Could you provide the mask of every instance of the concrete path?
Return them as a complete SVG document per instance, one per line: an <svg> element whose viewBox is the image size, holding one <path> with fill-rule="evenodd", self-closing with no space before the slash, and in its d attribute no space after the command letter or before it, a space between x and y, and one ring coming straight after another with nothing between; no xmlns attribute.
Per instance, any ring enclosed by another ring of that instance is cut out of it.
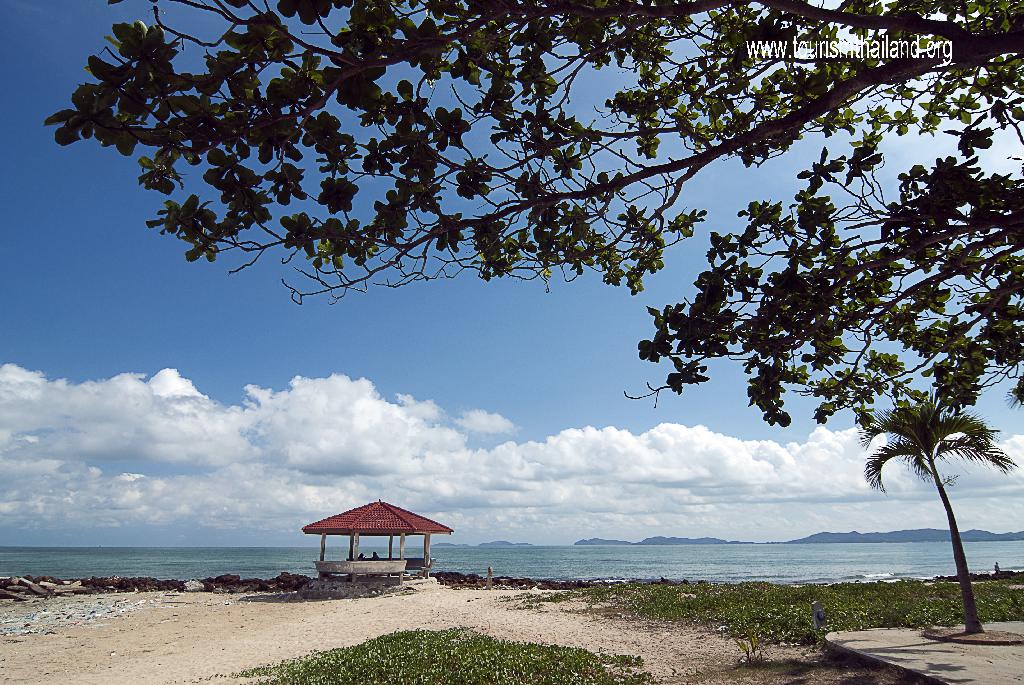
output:
<svg viewBox="0 0 1024 685"><path fill-rule="evenodd" d="M1001 685L1024 685L1024 645L1005 646L969 645L935 641L922 638L920 629L874 629L870 630L829 633L825 640L839 650L850 652L867 659L899 667L942 683L954 684ZM985 624L988 629L1024 634L1024 621Z"/></svg>

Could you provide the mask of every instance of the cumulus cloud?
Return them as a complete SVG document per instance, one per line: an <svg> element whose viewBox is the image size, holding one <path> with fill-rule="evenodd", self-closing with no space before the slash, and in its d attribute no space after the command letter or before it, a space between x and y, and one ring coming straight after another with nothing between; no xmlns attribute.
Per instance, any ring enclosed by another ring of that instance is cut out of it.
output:
<svg viewBox="0 0 1024 685"><path fill-rule="evenodd" d="M369 380L337 375L321 378L296 377L280 391L248 385L242 402L231 406L211 399L171 368L151 376L122 374L103 380L74 383L9 364L0 367L0 540L31 532L73 528L87 533L103 529L156 526L199 531L215 529L241 531L252 543L289 544L304 523L380 497L447 522L469 541L515 536L538 542L567 542L587 536L638 538L653 535L703 535L752 540L783 539L821 530L873 530L944 525L942 510L930 486L897 465L886 474L887 496L869 490L862 477L863 455L854 430L816 429L802 442L743 440L698 426L664 423L639 433L614 427L568 428L541 440L508 441L486 449L472 447L471 434L509 432L513 422L480 408L450 418L435 402L402 395L390 401ZM1019 471L1009 476L974 468L952 472L964 476L953 492L963 528L1016 529L1024 518L1024 475ZM1010 436L1003 446L1024 464L1024 436Z"/></svg>
<svg viewBox="0 0 1024 685"><path fill-rule="evenodd" d="M499 414L489 412L479 409L464 411L455 423L467 432L486 434L505 434L513 432L515 426L510 420Z"/></svg>

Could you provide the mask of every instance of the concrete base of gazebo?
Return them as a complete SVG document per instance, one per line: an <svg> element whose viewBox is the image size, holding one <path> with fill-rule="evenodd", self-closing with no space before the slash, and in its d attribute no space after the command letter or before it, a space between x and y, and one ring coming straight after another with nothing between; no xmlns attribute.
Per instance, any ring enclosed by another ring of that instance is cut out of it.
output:
<svg viewBox="0 0 1024 685"><path fill-rule="evenodd" d="M330 577L325 579L315 579L311 581L298 592L298 597L307 600L350 599L378 596L400 591L425 589L429 587L436 587L438 584L435 578L417 578L400 584L398 577L360 577L358 582L354 583L342 578Z"/></svg>
<svg viewBox="0 0 1024 685"><path fill-rule="evenodd" d="M316 561L315 565L320 577L323 578L329 575L348 575L352 580L360 576L367 577L397 575L400 579L406 570L407 562L404 558L395 560L366 560L344 561Z"/></svg>

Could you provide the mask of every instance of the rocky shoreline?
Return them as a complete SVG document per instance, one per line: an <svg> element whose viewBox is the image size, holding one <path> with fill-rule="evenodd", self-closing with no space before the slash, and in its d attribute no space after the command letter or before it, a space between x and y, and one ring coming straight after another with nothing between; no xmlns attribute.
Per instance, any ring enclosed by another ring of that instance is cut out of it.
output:
<svg viewBox="0 0 1024 685"><path fill-rule="evenodd" d="M1024 571L1001 571L997 573L993 572L983 573L970 573L971 582L994 580L1024 580ZM957 582L958 578L955 576L937 576L932 580L939 581Z"/></svg>
<svg viewBox="0 0 1024 685"><path fill-rule="evenodd" d="M228 574L200 579L185 580L159 579L151 577L93 577L69 580L46 576L25 576L9 578L0 577L0 599L21 600L37 597L57 596L71 594L82 594L162 591L169 592L212 592L229 593L290 592L299 590L312 580L309 576L284 572L271 579L248 578L244 579L237 575Z"/></svg>
<svg viewBox="0 0 1024 685"><path fill-rule="evenodd" d="M271 579L245 578L232 574L189 580L160 579L149 577L94 577L75 579L62 579L50 576L0 577L0 600L21 601L29 599L84 594L169 591L170 592L255 593L283 593L300 591L315 579L309 576L284 572ZM493 588L514 589L567 590L600 586L628 581L622 580L552 580L495 576L492 580ZM482 575L440 571L431 575L442 585L458 589L482 589L487 587L487 579ZM1024 572L1004 571L997 573L972 574L972 581L1011 579L1024 580ZM691 581L660 578L656 580L632 580L628 582L676 585L686 585ZM955 582L955 576L938 576L933 580Z"/></svg>
<svg viewBox="0 0 1024 685"><path fill-rule="evenodd" d="M51 576L24 576L8 578L0 577L0 599L21 600L30 598L77 594L147 592L161 591L166 592L261 593L297 592L315 580L310 576L283 572L271 579L245 578L232 574L189 580L159 579L151 577L94 577L75 579L62 579ZM598 586L620 581L594 580L552 580L495 576L492 580L492 587L504 589L566 590ZM440 571L431 575L439 584L455 588L482 589L487 587L487 580L482 575ZM687 580L675 581L662 578L654 581L634 581L670 584L688 584Z"/></svg>

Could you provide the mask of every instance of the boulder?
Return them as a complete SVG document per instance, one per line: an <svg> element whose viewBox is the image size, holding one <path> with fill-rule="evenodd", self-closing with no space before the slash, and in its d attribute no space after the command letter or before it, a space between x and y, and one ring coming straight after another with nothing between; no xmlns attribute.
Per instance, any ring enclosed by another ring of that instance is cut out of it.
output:
<svg viewBox="0 0 1024 685"><path fill-rule="evenodd" d="M0 589L0 600L25 601L26 598L22 595L18 593L8 591L5 589Z"/></svg>
<svg viewBox="0 0 1024 685"><path fill-rule="evenodd" d="M203 582L198 580L191 580L185 581L183 590L186 592L201 592L205 590L205 586Z"/></svg>
<svg viewBox="0 0 1024 685"><path fill-rule="evenodd" d="M63 585L54 587L53 590L54 594L66 596L66 595L79 594L90 594L92 590L79 584L80 585Z"/></svg>
<svg viewBox="0 0 1024 685"><path fill-rule="evenodd" d="M40 596L46 596L50 594L49 590L42 586L26 578L19 578L15 580L20 585L27 588L33 593Z"/></svg>

